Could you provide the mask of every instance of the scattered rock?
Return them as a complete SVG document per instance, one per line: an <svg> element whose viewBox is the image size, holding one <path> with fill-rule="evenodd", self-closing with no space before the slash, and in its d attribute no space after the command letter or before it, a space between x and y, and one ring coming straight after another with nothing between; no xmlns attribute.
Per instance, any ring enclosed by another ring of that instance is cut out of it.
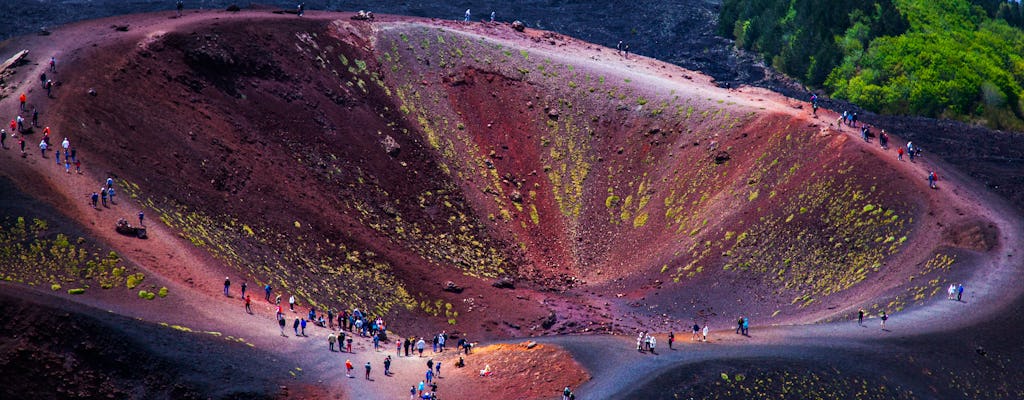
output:
<svg viewBox="0 0 1024 400"><path fill-rule="evenodd" d="M364 11L365 10L360 10L360 11L351 17L351 19L355 20L372 21L374 18L372 12Z"/></svg>
<svg viewBox="0 0 1024 400"><path fill-rule="evenodd" d="M382 143L387 154L393 157L397 156L399 154L401 147L397 141L392 137L392 136L388 135L383 139Z"/></svg>
<svg viewBox="0 0 1024 400"><path fill-rule="evenodd" d="M553 120L557 120L559 117L559 112L558 110L554 108L550 108L548 111L548 116Z"/></svg>
<svg viewBox="0 0 1024 400"><path fill-rule="evenodd" d="M531 341L526 344L526 348L528 349L532 349L536 347L538 343L535 341Z"/></svg>
<svg viewBox="0 0 1024 400"><path fill-rule="evenodd" d="M517 190L515 191L514 191L510 194L510 198L513 202L518 203L522 203L523 201L523 195Z"/></svg>
<svg viewBox="0 0 1024 400"><path fill-rule="evenodd" d="M463 292L464 288L456 284L452 281L446 281L443 286L443 291L445 291L455 293L459 293Z"/></svg>
<svg viewBox="0 0 1024 400"><path fill-rule="evenodd" d="M554 326L554 325L557 321L557 319L556 315L553 311L549 313L549 315L541 322L541 326L545 329L549 329Z"/></svg>
<svg viewBox="0 0 1024 400"><path fill-rule="evenodd" d="M514 289L515 287L513 278L507 277L501 277L492 284L493 287L501 289Z"/></svg>
<svg viewBox="0 0 1024 400"><path fill-rule="evenodd" d="M112 28L116 31L125 32L129 30L129 25L127 24L123 25L112 25Z"/></svg>
<svg viewBox="0 0 1024 400"><path fill-rule="evenodd" d="M94 97L97 96L97 93L95 89L93 88L89 88L87 92L89 95Z"/></svg>
<svg viewBox="0 0 1024 400"><path fill-rule="evenodd" d="M730 160L730 156L727 152L723 151L720 151L715 155L714 160L715 164L716 164L720 165Z"/></svg>
<svg viewBox="0 0 1024 400"><path fill-rule="evenodd" d="M518 20L511 22L511 24L512 28L517 31L520 32L524 32L525 28L525 24Z"/></svg>

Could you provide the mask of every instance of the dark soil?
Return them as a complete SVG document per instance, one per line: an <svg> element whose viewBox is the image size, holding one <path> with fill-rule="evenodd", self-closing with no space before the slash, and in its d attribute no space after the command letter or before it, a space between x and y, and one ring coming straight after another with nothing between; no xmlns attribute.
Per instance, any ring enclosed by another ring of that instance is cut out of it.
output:
<svg viewBox="0 0 1024 400"><path fill-rule="evenodd" d="M277 385L286 378L286 371L266 352L199 333L184 333L152 323L117 315L38 293L30 289L3 283L0 287L0 303L5 315L0 326L0 371L6 383L0 387L0 397L11 399L20 398L30 393L38 398L81 399L133 398L160 399L274 399L286 394Z"/></svg>

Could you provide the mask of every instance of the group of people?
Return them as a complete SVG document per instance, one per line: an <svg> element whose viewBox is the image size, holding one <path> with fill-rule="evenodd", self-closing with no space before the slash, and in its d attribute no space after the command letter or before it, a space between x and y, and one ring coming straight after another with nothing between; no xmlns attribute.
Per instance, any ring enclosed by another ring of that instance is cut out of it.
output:
<svg viewBox="0 0 1024 400"><path fill-rule="evenodd" d="M947 291L947 299L950 300L962 301L963 291L964 293L964 288L963 284L950 284L950 285Z"/></svg>
<svg viewBox="0 0 1024 400"><path fill-rule="evenodd" d="M738 318L737 323L736 334L741 334L744 336L749 336L749 319L742 316Z"/></svg>
<svg viewBox="0 0 1024 400"><path fill-rule="evenodd" d="M636 345L638 351L642 353L648 351L656 355L656 338L645 331L641 331L638 335Z"/></svg>
<svg viewBox="0 0 1024 400"><path fill-rule="evenodd" d="M922 151L920 147L913 144L912 141L908 141L905 147L903 146L897 148L897 159L902 162L905 154L909 157L909 161L914 162L915 158L922 157ZM858 112L843 111L843 112L835 123L839 126L846 125L854 128L858 127ZM926 177L930 189L937 189L938 176L934 170L929 170ZM888 150L889 137L885 130L881 130L879 134L879 145L884 150ZM871 133L870 128L866 123L861 123L861 138L866 142L870 142ZM818 108L818 98L817 94L811 94L812 111L815 116Z"/></svg>

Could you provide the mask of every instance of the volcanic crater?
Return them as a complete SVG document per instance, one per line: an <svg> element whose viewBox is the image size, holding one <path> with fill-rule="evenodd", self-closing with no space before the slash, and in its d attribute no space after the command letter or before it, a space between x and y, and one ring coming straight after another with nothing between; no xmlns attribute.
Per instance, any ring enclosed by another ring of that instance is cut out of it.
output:
<svg viewBox="0 0 1024 400"><path fill-rule="evenodd" d="M48 160L31 161L8 172L17 180L37 179L63 203L75 229L89 232L124 256L124 262L167 282L172 292L217 294L220 275L247 282L258 297L265 283L321 310L357 307L385 317L399 333L444 330L477 340L573 333L635 334L636 330L684 331L695 322L727 329L741 315L762 326L845 320L860 307L872 314L899 312L929 303L952 282L974 276L1005 244L1006 228L943 181L930 190L924 176L939 163L898 161L894 151L861 140L826 110L812 116L808 104L756 88L720 89L704 75L549 32L514 29L507 24L463 23L384 16L361 22L341 13L308 17L268 14L213 14L168 22L155 17L126 32L109 32L81 47L64 49L55 98L42 101L48 127L74 141L90 176L116 178L122 200L145 210L157 234L146 242L112 236L113 219L135 213L114 208L96 211L80 201L85 184L54 173ZM124 312L157 313L128 303ZM34 86L33 69L22 85Z"/></svg>

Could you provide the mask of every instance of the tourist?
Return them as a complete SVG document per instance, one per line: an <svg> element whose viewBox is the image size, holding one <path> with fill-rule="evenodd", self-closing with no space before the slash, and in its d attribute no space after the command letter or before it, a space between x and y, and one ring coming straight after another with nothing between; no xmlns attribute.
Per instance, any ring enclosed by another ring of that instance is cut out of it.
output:
<svg viewBox="0 0 1024 400"><path fill-rule="evenodd" d="M229 292L230 284L230 279L227 277L225 277L224 286L224 294L226 297L230 297Z"/></svg>
<svg viewBox="0 0 1024 400"><path fill-rule="evenodd" d="M250 296L246 295L244 298L245 309L248 314L252 314L253 313L251 307L251 300Z"/></svg>
<svg viewBox="0 0 1024 400"><path fill-rule="evenodd" d="M674 335L674 334L671 330L668 336L668 347L669 347L671 351L673 349Z"/></svg>
<svg viewBox="0 0 1024 400"><path fill-rule="evenodd" d="M286 323L285 318L284 320L283 316L279 316L278 321L280 328L280 332L282 337L286 337L285 331L284 331Z"/></svg>
<svg viewBox="0 0 1024 400"><path fill-rule="evenodd" d="M346 376L350 378L352 377L351 373L353 369L353 366L350 360L346 360L345 364L346 372Z"/></svg>
<svg viewBox="0 0 1024 400"><path fill-rule="evenodd" d="M420 357L423 357L423 353L425 349L425 342L422 337L416 342L416 349L418 352Z"/></svg>
<svg viewBox="0 0 1024 400"><path fill-rule="evenodd" d="M702 341L706 343L709 330L708 326L706 323L705 325L702 332L703 336Z"/></svg>
<svg viewBox="0 0 1024 400"><path fill-rule="evenodd" d="M958 302L962 301L962 297L964 290L964 288L962 284L959 284L957 288L957 295L956 297Z"/></svg>
<svg viewBox="0 0 1024 400"><path fill-rule="evenodd" d="M861 308L858 312L858 325L863 325L863 319L865 314L865 310Z"/></svg>
<svg viewBox="0 0 1024 400"><path fill-rule="evenodd" d="M368 360L365 365L365 378L366 380L370 380L371 364Z"/></svg>
<svg viewBox="0 0 1024 400"><path fill-rule="evenodd" d="M884 310L880 319L881 329L885 330L885 324L888 318L888 316L886 312Z"/></svg>

